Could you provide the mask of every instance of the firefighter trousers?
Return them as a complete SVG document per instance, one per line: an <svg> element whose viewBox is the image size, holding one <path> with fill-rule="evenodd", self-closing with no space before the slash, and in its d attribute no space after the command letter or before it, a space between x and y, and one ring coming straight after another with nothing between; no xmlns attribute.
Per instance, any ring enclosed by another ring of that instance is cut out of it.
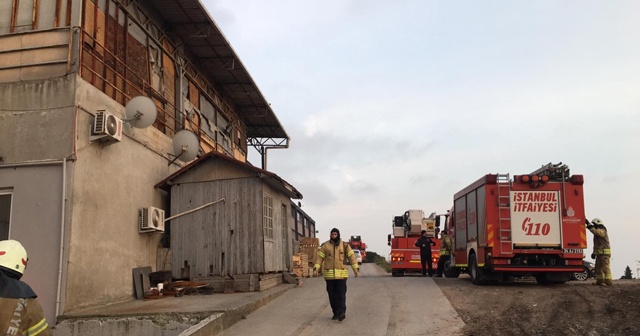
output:
<svg viewBox="0 0 640 336"><path fill-rule="evenodd" d="M445 266L445 263L450 260L450 255L440 255L440 259L438 261L438 265L436 273L436 276L441 277L443 274Z"/></svg>
<svg viewBox="0 0 640 336"><path fill-rule="evenodd" d="M432 260L431 254L421 254L421 260L422 274L423 276L427 275L427 265L428 267L428 275L431 276L433 275L433 271Z"/></svg>
<svg viewBox="0 0 640 336"><path fill-rule="evenodd" d="M596 255L595 269L596 279L596 284L601 284L612 285L612 275L610 267L610 255Z"/></svg>
<svg viewBox="0 0 640 336"><path fill-rule="evenodd" d="M347 279L339 279L335 280L326 280L326 288L329 298L330 303L334 316L346 313L346 301L347 283Z"/></svg>

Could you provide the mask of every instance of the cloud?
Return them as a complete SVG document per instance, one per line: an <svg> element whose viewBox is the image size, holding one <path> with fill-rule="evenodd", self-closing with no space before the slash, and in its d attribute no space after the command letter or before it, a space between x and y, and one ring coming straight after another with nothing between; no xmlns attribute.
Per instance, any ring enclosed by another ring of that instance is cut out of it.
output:
<svg viewBox="0 0 640 336"><path fill-rule="evenodd" d="M386 237L391 231L391 218L409 209L443 212L451 207L454 194L487 173L526 174L549 162L569 164L572 173L585 175L585 207L588 217L600 216L608 223L614 251L614 277L627 265L633 266L640 250L631 238L640 235L640 230L629 218L629 210L634 208L640 183L634 177L640 166L635 154L640 137L640 102L637 93L640 82L640 44L640 23L636 16L640 2L623 0L610 7L598 1L489 3L485 2L410 1L389 5L381 1L269 2L217 0L210 11L245 64L292 139L290 149L269 151L269 169L293 184L304 194L305 211L315 219L321 237L338 224L345 235L361 235L374 252L387 253ZM248 155L251 162L259 162L255 153Z"/></svg>

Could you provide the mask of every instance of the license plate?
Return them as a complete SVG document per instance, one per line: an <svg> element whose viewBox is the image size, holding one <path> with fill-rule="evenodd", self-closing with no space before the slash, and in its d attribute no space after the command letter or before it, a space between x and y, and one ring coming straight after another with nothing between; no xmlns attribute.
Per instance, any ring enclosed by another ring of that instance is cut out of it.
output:
<svg viewBox="0 0 640 336"><path fill-rule="evenodd" d="M420 255L411 255L411 260L420 260Z"/></svg>
<svg viewBox="0 0 640 336"><path fill-rule="evenodd" d="M583 249L563 249L563 253L567 254L568 253L574 253L581 254L583 253Z"/></svg>

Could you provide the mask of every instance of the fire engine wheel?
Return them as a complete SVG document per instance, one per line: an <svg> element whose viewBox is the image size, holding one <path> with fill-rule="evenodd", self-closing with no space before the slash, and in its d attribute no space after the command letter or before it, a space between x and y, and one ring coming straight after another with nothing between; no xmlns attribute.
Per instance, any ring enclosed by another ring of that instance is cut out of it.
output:
<svg viewBox="0 0 640 336"><path fill-rule="evenodd" d="M456 267L451 267L451 263L450 261L446 261L444 267L444 276L448 278L458 278L460 274L460 269Z"/></svg>
<svg viewBox="0 0 640 336"><path fill-rule="evenodd" d="M477 259L475 254L471 254L469 258L470 269L469 271L471 278L473 284L477 285L481 285L485 283L484 279L483 278L482 270L478 267Z"/></svg>

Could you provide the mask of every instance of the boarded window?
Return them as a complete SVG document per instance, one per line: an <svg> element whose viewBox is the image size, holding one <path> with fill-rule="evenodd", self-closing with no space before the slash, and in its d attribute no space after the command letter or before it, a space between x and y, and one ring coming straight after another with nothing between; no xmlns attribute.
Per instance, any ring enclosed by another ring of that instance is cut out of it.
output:
<svg viewBox="0 0 640 336"><path fill-rule="evenodd" d="M273 226L273 198L270 194L265 193L263 197L263 220L264 238L274 239Z"/></svg>

